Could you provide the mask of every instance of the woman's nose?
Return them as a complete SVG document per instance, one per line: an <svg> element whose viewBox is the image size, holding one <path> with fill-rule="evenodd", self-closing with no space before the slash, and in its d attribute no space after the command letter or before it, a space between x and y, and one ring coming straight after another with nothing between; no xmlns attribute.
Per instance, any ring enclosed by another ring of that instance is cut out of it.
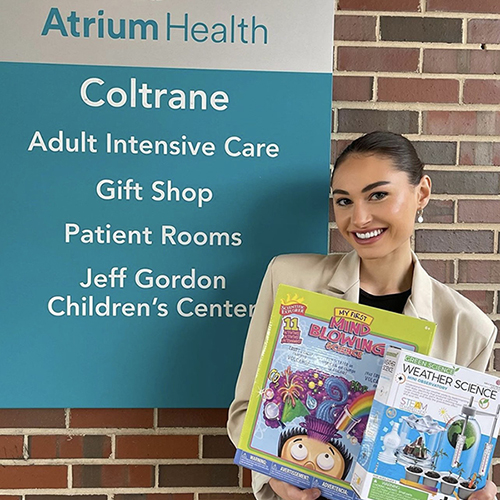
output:
<svg viewBox="0 0 500 500"><path fill-rule="evenodd" d="M371 214L367 206L363 203L353 205L352 219L352 223L357 227L362 228L366 226L371 222L372 218Z"/></svg>

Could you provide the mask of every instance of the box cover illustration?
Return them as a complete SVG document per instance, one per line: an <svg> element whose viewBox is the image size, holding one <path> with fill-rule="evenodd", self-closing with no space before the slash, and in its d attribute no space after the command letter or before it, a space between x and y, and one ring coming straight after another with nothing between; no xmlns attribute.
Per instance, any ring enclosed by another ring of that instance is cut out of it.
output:
<svg viewBox="0 0 500 500"><path fill-rule="evenodd" d="M340 299L284 285L279 285L259 366L235 459L238 464L303 488L318 487L325 498L342 499L355 497L349 483L366 426L386 347L390 345L420 352L429 352L435 328L433 323L353 303Z"/></svg>
<svg viewBox="0 0 500 500"><path fill-rule="evenodd" d="M500 380L496 377L416 353L388 348L361 449L351 482L354 489L363 499L380 500L427 500L466 499L476 490L484 487L500 425L498 416L500 409L499 398Z"/></svg>

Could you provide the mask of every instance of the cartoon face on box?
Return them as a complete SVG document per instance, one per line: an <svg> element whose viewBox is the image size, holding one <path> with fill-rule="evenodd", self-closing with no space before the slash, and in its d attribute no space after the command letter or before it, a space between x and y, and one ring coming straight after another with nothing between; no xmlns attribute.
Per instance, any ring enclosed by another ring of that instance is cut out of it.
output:
<svg viewBox="0 0 500 500"><path fill-rule="evenodd" d="M304 427L291 428L282 432L278 446L278 456L286 460L312 470L320 472L337 479L345 479L352 464L352 456L336 437L340 437L335 426L314 417L307 416L304 423Z"/></svg>

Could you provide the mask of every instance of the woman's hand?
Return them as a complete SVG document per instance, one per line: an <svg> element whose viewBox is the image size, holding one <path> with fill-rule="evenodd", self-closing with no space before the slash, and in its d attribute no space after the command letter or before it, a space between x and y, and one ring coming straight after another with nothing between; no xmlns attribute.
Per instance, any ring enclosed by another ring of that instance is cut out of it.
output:
<svg viewBox="0 0 500 500"><path fill-rule="evenodd" d="M276 479L271 477L269 484L275 493L285 500L315 500L321 496L321 491L317 488L308 489L304 490L298 488L285 482ZM481 497L476 500L483 500Z"/></svg>
<svg viewBox="0 0 500 500"><path fill-rule="evenodd" d="M469 500L492 500L496 499L497 490L497 486L491 481L487 480L485 487L473 493L469 498Z"/></svg>

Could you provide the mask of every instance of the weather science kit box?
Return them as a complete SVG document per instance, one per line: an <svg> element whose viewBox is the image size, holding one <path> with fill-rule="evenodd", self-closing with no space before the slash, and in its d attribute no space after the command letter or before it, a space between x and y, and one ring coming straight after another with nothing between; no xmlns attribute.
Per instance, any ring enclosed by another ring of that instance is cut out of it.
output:
<svg viewBox="0 0 500 500"><path fill-rule="evenodd" d="M500 425L498 416L500 409L500 380L496 377L416 353L403 350L388 348L385 358L362 445L351 481L352 486L361 498L372 500L426 500L467 499L474 491L484 487Z"/></svg>
<svg viewBox="0 0 500 500"><path fill-rule="evenodd" d="M320 487L323 497L335 500L357 498L349 484L364 432L387 346L394 346L412 351L429 352L435 328L433 323L365 306L328 296L280 284L275 299L267 334L235 459L237 464L290 483L300 488Z"/></svg>

